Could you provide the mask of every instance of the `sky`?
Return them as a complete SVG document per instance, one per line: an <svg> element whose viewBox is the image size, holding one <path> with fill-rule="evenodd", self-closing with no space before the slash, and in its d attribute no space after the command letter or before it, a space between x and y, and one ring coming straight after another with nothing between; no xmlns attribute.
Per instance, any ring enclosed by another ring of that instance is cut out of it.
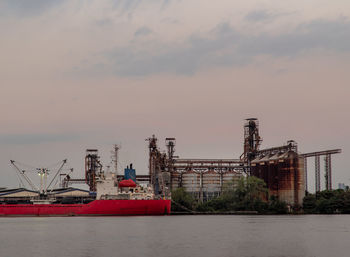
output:
<svg viewBox="0 0 350 257"><path fill-rule="evenodd" d="M243 119L254 117L259 119L260 133L263 138L262 148L282 145L289 139L296 140L301 153L341 148L343 153L333 156L333 188L341 182L350 185L349 137L350 117L350 2L346 0L288 0L284 1L272 0L219 1L199 0L50 0L1 0L0 5L0 118L0 158L1 186L16 187L19 182L9 160L17 161L21 169L30 170L40 167L49 167L53 175L60 160L69 159L65 169L74 168L73 177L83 177L85 149L90 148L99 149L103 165L109 165L113 143L121 146L119 162L121 170L132 162L139 174L147 174L147 138L154 134L158 137L160 149L165 149L165 137L177 137L176 153L182 158L238 158L243 150ZM309 190L314 190L313 160L309 159Z"/></svg>

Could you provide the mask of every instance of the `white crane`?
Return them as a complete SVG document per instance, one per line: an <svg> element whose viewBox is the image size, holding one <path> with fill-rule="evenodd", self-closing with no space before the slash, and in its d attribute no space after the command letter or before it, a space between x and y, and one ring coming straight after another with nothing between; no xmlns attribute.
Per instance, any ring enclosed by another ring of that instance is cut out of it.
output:
<svg viewBox="0 0 350 257"><path fill-rule="evenodd" d="M17 165L15 161L13 160L10 161L13 166L14 166L16 171L21 184L24 186L24 184L21 178L22 177L26 181L33 191L37 191L41 193L46 194L48 190L54 181L60 173L67 162L66 158L65 160L62 161L62 162L55 174L47 187L47 180L49 173L50 170L47 168L37 168L35 169L40 177L40 190L26 174L26 170L21 170ZM58 183L56 182L53 187ZM53 189L52 187L51 192Z"/></svg>

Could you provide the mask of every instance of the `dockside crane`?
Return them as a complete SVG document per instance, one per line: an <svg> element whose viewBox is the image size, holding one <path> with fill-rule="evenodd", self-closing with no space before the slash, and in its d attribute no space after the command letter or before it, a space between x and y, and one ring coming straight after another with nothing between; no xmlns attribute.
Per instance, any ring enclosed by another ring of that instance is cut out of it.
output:
<svg viewBox="0 0 350 257"><path fill-rule="evenodd" d="M28 171L20 169L19 167L14 160L10 160L11 163L14 168L19 179L21 184L24 186L24 184L21 178L22 177L28 184L33 191L36 191L41 193L42 194L47 194L48 190L57 178L57 176L62 173L61 172L64 166L67 162L67 159L64 160L53 166L55 166L59 164L61 164L60 165L54 176L47 186L47 178L49 174L49 168L31 168L34 169L30 171L36 171L40 177L40 188L38 188L32 180L26 174ZM54 188L58 182L58 179L55 184L52 187L50 191L52 192Z"/></svg>
<svg viewBox="0 0 350 257"><path fill-rule="evenodd" d="M63 168L66 163L67 163L67 159L64 159L62 162L62 163L52 179L49 184L46 190L50 188L51 185ZM58 181L58 179L52 188L51 191L53 190Z"/></svg>
<svg viewBox="0 0 350 257"><path fill-rule="evenodd" d="M10 160L11 164L15 167L15 169L18 173L18 175L19 173L21 177L22 176L32 189L32 190L36 191L40 191L39 190L30 179L25 173L27 171L23 170L22 170L16 165L14 160Z"/></svg>

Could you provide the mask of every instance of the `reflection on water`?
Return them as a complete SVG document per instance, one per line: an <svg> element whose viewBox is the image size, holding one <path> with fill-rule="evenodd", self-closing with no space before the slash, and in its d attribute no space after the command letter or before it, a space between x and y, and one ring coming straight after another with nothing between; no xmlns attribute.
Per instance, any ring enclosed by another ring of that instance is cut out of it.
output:
<svg viewBox="0 0 350 257"><path fill-rule="evenodd" d="M100 217L22 218L0 218L0 257L24 256L28 257L47 256L85 257L122 256L165 256L169 257L178 256L187 257L214 256L273 256L303 257L320 256L350 256L350 243L349 239L350 215L332 215L326 216L318 215L298 216L172 216L150 217Z"/></svg>

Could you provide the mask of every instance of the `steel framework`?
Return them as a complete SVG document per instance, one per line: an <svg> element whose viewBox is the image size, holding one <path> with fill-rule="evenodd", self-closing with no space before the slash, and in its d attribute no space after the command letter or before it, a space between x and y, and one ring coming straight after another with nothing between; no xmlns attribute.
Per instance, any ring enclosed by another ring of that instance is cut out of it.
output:
<svg viewBox="0 0 350 257"><path fill-rule="evenodd" d="M310 157L315 157L315 191L317 192L321 191L321 179L320 157L325 155L324 159L325 165L325 186L326 190L332 190L332 172L331 159L331 155L340 153L343 151L340 149L331 149L333 150L328 150L313 152L300 154L299 156L303 158L304 158L304 164L307 163L307 158ZM306 192L308 189L307 180L307 176L306 178L305 183ZM307 164L306 166L305 164L304 169L305 174L307 174Z"/></svg>
<svg viewBox="0 0 350 257"><path fill-rule="evenodd" d="M317 192L321 191L320 186L320 157L321 156L317 155L315 157L315 191Z"/></svg>

